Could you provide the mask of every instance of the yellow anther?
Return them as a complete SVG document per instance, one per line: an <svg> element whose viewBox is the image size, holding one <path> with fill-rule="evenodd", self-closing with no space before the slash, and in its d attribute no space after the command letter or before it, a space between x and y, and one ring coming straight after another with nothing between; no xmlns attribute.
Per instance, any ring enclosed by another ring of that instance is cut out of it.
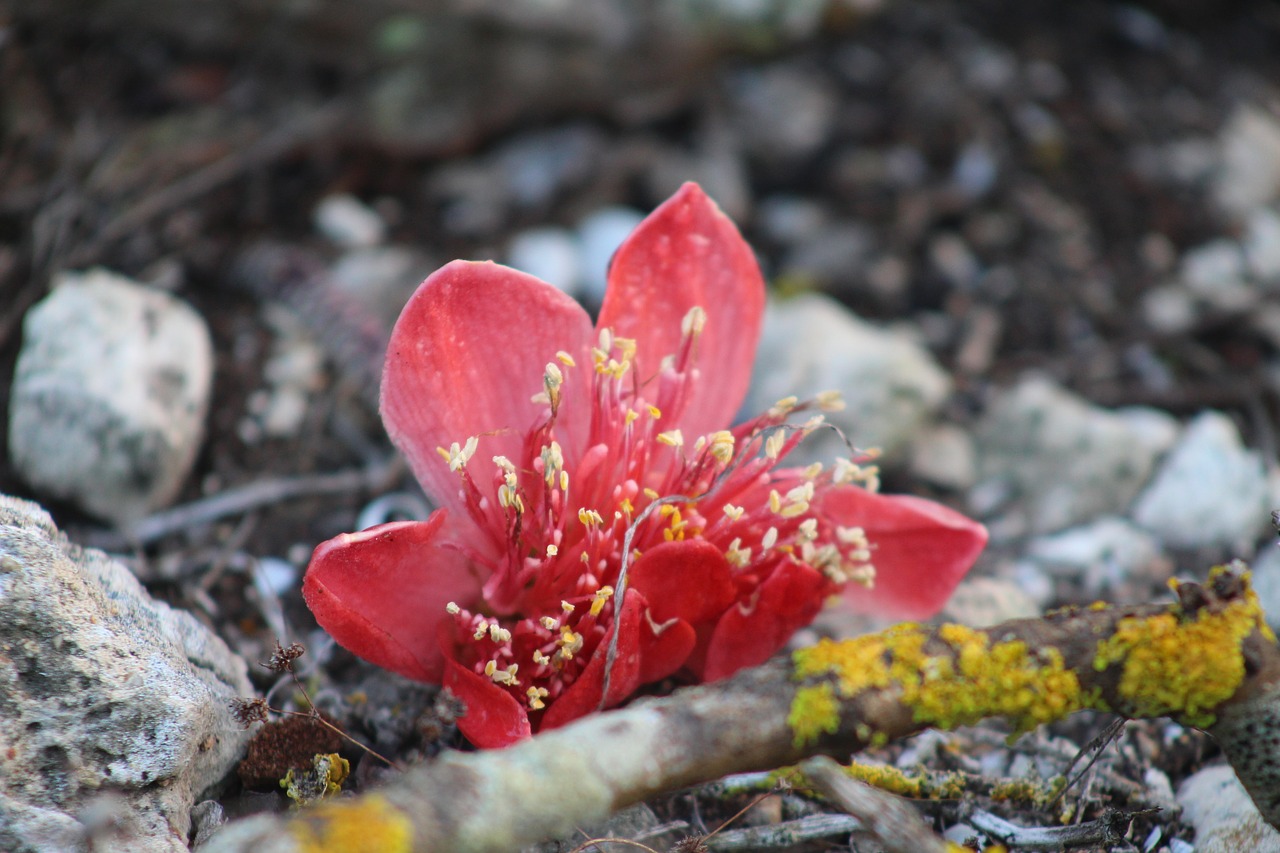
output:
<svg viewBox="0 0 1280 853"><path fill-rule="evenodd" d="M766 438L764 449L766 457L771 460L777 460L785 442L785 435L780 431L775 431Z"/></svg>
<svg viewBox="0 0 1280 853"><path fill-rule="evenodd" d="M614 591L613 587L607 585L600 588L594 595L589 611L591 616L596 617L600 614L609 598L613 595Z"/></svg>
<svg viewBox="0 0 1280 853"><path fill-rule="evenodd" d="M656 436L656 441L672 447L677 447L682 446L684 442L681 430L677 429L666 432L660 433Z"/></svg>
<svg viewBox="0 0 1280 853"><path fill-rule="evenodd" d="M624 417L625 422L625 426L630 426L639 418L639 414L634 409L628 409Z"/></svg>
<svg viewBox="0 0 1280 853"><path fill-rule="evenodd" d="M561 627L561 636L556 640L560 647L556 655L563 660L571 660L576 653L583 647L584 642L581 635L571 630L568 626Z"/></svg>
<svg viewBox="0 0 1280 853"><path fill-rule="evenodd" d="M495 622L489 624L489 635L491 640L495 643L499 644L509 642L512 636L510 631L500 626Z"/></svg>
<svg viewBox="0 0 1280 853"><path fill-rule="evenodd" d="M544 389L549 401L553 407L558 405L560 396L560 390L563 384L563 374L559 367L553 362L548 362L544 372Z"/></svg>
<svg viewBox="0 0 1280 853"><path fill-rule="evenodd" d="M544 616L539 619L540 625L548 631L557 631L560 627L560 621L550 616Z"/></svg>
<svg viewBox="0 0 1280 853"><path fill-rule="evenodd" d="M563 612L567 613L571 613L575 611L575 606L571 603L567 601L562 600L561 605L560 605Z"/></svg>
<svg viewBox="0 0 1280 853"><path fill-rule="evenodd" d="M789 504L782 508L780 515L785 519L792 519L804 514L809 510L809 503L805 501L801 501Z"/></svg>
<svg viewBox="0 0 1280 853"><path fill-rule="evenodd" d="M818 393L815 399L821 411L828 412L833 412L842 411L847 407L840 391L834 390L826 390Z"/></svg>
<svg viewBox="0 0 1280 853"><path fill-rule="evenodd" d="M625 515L630 516L634 511L634 506L629 498L624 498L619 504L619 508Z"/></svg>
<svg viewBox="0 0 1280 853"><path fill-rule="evenodd" d="M722 464L728 464L734 455L735 439L733 434L726 430L720 430L709 435L710 445L709 451L713 457Z"/></svg>
<svg viewBox="0 0 1280 853"><path fill-rule="evenodd" d="M776 417L788 414L795 408L798 402L798 398L793 395L782 398L778 401L769 409L768 414Z"/></svg>
<svg viewBox="0 0 1280 853"><path fill-rule="evenodd" d="M798 532L801 539L807 542L811 542L817 538L817 528L818 522L816 518L809 518L799 524Z"/></svg>
<svg viewBox="0 0 1280 853"><path fill-rule="evenodd" d="M451 601L446 604L446 611L451 615L459 615L460 611L460 606L455 602Z"/></svg>
<svg viewBox="0 0 1280 853"><path fill-rule="evenodd" d="M693 306L682 319L681 328L682 335L686 337L700 335L705 327L706 319L706 312L700 306Z"/></svg>
<svg viewBox="0 0 1280 853"><path fill-rule="evenodd" d="M559 476L559 483L561 491L567 492L569 487L570 477L568 471L562 470Z"/></svg>
<svg viewBox="0 0 1280 853"><path fill-rule="evenodd" d="M497 669L497 664L496 660L491 660L486 663L484 670L485 675L492 678L498 670Z"/></svg>
<svg viewBox="0 0 1280 853"><path fill-rule="evenodd" d="M788 491L785 497L788 502L793 502L808 501L812 500L815 494L815 485L811 482L806 482L798 486L794 487Z"/></svg>
<svg viewBox="0 0 1280 853"><path fill-rule="evenodd" d="M864 546L869 542L863 527L853 527L837 526L836 530L836 534L839 541L844 544Z"/></svg>
<svg viewBox="0 0 1280 853"><path fill-rule="evenodd" d="M556 358L563 364L568 367L576 367L576 361L568 352L561 350L556 352Z"/></svg>
<svg viewBox="0 0 1280 853"><path fill-rule="evenodd" d="M492 461L507 475L513 475L517 472L514 465L507 457L500 455L492 457Z"/></svg>
<svg viewBox="0 0 1280 853"><path fill-rule="evenodd" d="M598 346L601 351L607 355L612 348L613 344L613 334L610 328L606 327L599 330L598 339Z"/></svg>
<svg viewBox="0 0 1280 853"><path fill-rule="evenodd" d="M541 700L549 694L548 688L536 687L527 688L526 695L528 699L528 703L531 710L540 710L545 707L545 703Z"/></svg>
<svg viewBox="0 0 1280 853"><path fill-rule="evenodd" d="M437 451L447 463L451 471L457 471L464 467L476 451L478 444L478 437L472 436L467 439L463 446L457 442L453 442L448 450L438 446Z"/></svg>
<svg viewBox="0 0 1280 853"><path fill-rule="evenodd" d="M647 487L643 489L643 495L651 500L657 500L660 496L658 492L651 488Z"/></svg>
<svg viewBox="0 0 1280 853"><path fill-rule="evenodd" d="M735 537L725 554L726 558L731 565L740 568L747 566L750 562L752 554L752 548L741 548L741 538Z"/></svg>
<svg viewBox="0 0 1280 853"><path fill-rule="evenodd" d="M771 490L768 500L768 505L771 512L776 513L781 512L782 506L782 500L777 490Z"/></svg>
<svg viewBox="0 0 1280 853"><path fill-rule="evenodd" d="M546 665L550 663L551 658L541 651L542 650L535 649L532 656L533 661L537 665Z"/></svg>
<svg viewBox="0 0 1280 853"><path fill-rule="evenodd" d="M614 337L614 345L618 348L621 359L624 363L628 363L633 359L637 349L637 343L635 339L628 338Z"/></svg>
<svg viewBox="0 0 1280 853"><path fill-rule="evenodd" d="M482 620L478 624L475 632L473 635L473 639L478 640L484 639L488 633L488 623Z"/></svg>
<svg viewBox="0 0 1280 853"><path fill-rule="evenodd" d="M491 660L486 665L484 673L496 683L505 685L516 686L520 683L516 677L518 669L518 664L511 664L505 670L497 668L497 662Z"/></svg>
<svg viewBox="0 0 1280 853"><path fill-rule="evenodd" d="M551 558L558 556L558 546L554 544L548 544L546 548L546 557Z"/></svg>
<svg viewBox="0 0 1280 853"><path fill-rule="evenodd" d="M761 545L764 550L768 550L774 547L778 539L778 531L776 527L770 527L766 532L762 538Z"/></svg>
<svg viewBox="0 0 1280 853"><path fill-rule="evenodd" d="M723 508L723 512L730 521L735 522L739 520L745 512L745 508L741 506L737 506L730 504L726 504Z"/></svg>
<svg viewBox="0 0 1280 853"><path fill-rule="evenodd" d="M544 479L548 486L554 488L563 470L564 460L560 445L555 440L548 445L543 447L540 456L543 466Z"/></svg>
<svg viewBox="0 0 1280 853"><path fill-rule="evenodd" d="M822 462L815 462L802 470L802 475L805 479L812 480L820 475L824 467Z"/></svg>
<svg viewBox="0 0 1280 853"><path fill-rule="evenodd" d="M584 526L591 527L601 526L603 523L603 519L599 512L593 509L581 508L578 512L578 519Z"/></svg>
<svg viewBox="0 0 1280 853"><path fill-rule="evenodd" d="M661 419L662 413L658 407L653 405L648 405L647 408L649 415L655 420Z"/></svg>
<svg viewBox="0 0 1280 853"><path fill-rule="evenodd" d="M813 416L806 420L802 427L806 434L816 429L824 424L826 420L824 415L819 414Z"/></svg>

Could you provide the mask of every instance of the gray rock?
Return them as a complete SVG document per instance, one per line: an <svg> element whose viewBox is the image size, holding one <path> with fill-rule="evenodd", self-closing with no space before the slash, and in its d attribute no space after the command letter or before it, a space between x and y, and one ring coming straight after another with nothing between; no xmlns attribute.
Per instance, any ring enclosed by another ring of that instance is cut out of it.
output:
<svg viewBox="0 0 1280 853"><path fill-rule="evenodd" d="M1180 270L1180 278L1190 292L1208 306L1221 311L1243 311L1257 302L1258 292L1246 279L1247 274L1245 253L1238 242L1226 239L1217 239L1190 250L1184 255Z"/></svg>
<svg viewBox="0 0 1280 853"><path fill-rule="evenodd" d="M438 266L430 258L400 246L379 246L354 250L344 253L333 265L331 271L332 288L339 294L364 309L381 324L388 334L416 286Z"/></svg>
<svg viewBox="0 0 1280 853"><path fill-rule="evenodd" d="M107 849L154 853L185 851L192 805L221 782L238 760L249 736L231 717L228 700L251 693L245 662L192 616L151 599L128 570L101 552L70 545L38 505L0 494L0 738L7 750L0 782L0 850L64 853Z"/></svg>
<svg viewBox="0 0 1280 853"><path fill-rule="evenodd" d="M213 361L209 333L203 319L186 304L165 293L149 289L101 269L61 275L52 293L28 312L10 399L9 453L15 468L32 486L49 496L72 500L91 514L123 526L173 499L189 471L201 441L212 381Z"/></svg>
<svg viewBox="0 0 1280 853"><path fill-rule="evenodd" d="M965 579L956 589L943 610L942 619L976 628L986 627L1015 619L1032 618L1040 615L1040 606L1013 581L987 577Z"/></svg>
<svg viewBox="0 0 1280 853"><path fill-rule="evenodd" d="M1178 788L1177 800L1183 809L1183 820L1195 828L1196 853L1280 853L1280 834L1266 822L1230 767L1220 765L1201 770L1185 780Z"/></svg>
<svg viewBox="0 0 1280 853"><path fill-rule="evenodd" d="M764 328L745 412L752 414L765 410L781 398L793 395L805 399L827 390L840 391L847 405L843 411L827 413L827 420L841 429L860 448L880 447L885 463L900 463L916 438L933 417L951 389L950 379L926 350L905 333L879 328L863 321L834 300L814 293L789 300L770 303L766 310ZM829 460L836 455L848 455L842 441L830 431L820 431L800 447L798 460Z"/></svg>
<svg viewBox="0 0 1280 853"><path fill-rule="evenodd" d="M1207 410L1189 423L1180 439L1133 507L1133 518L1167 544L1177 547L1226 547L1239 550L1251 549L1269 524L1269 485L1264 465L1258 453L1244 447L1234 423L1223 413Z"/></svg>
<svg viewBox="0 0 1280 853"><path fill-rule="evenodd" d="M1149 477L1159 455L1172 445L1177 433L1175 419L1153 409L1134 408L1112 411L1093 406L1043 377L1030 377L998 396L976 429L980 480L970 500L983 513L1006 509L1020 517L1022 532L1049 533L1104 515L1124 513Z"/></svg>
<svg viewBox="0 0 1280 853"><path fill-rule="evenodd" d="M1159 545L1152 536L1127 520L1114 516L1105 516L1085 525L1032 540L1026 550L1027 557L1035 562L1041 572L1049 575L1075 577L1083 576L1085 589L1095 594L1122 583L1136 571L1156 560L1160 553Z"/></svg>
<svg viewBox="0 0 1280 853"><path fill-rule="evenodd" d="M930 483L963 492L973 486L976 479L976 454L974 442L968 431L952 424L939 424L925 428L912 447L910 462L910 473Z"/></svg>
<svg viewBox="0 0 1280 853"><path fill-rule="evenodd" d="M1212 190L1219 205L1228 213L1243 219L1255 210L1275 200L1280 190L1280 121L1268 111L1251 105L1239 106L1218 136L1218 167L1213 179Z"/></svg>
<svg viewBox="0 0 1280 853"><path fill-rule="evenodd" d="M1280 547L1273 543L1259 551L1251 566L1252 584L1266 615L1267 621L1273 630L1280 629Z"/></svg>

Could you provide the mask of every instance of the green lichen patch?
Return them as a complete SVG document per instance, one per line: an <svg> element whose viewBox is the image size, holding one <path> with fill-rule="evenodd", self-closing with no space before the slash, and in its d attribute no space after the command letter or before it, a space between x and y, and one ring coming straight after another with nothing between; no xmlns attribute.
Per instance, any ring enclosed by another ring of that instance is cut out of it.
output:
<svg viewBox="0 0 1280 853"><path fill-rule="evenodd" d="M851 776L879 789L905 797L917 799L955 799L961 797L966 790L967 780L961 773L910 773L891 766L854 762L843 769Z"/></svg>
<svg viewBox="0 0 1280 853"><path fill-rule="evenodd" d="M830 683L824 682L816 685L801 687L797 692L788 715L788 722L794 734L793 742L797 748L816 741L824 734L833 734L839 729L839 704L834 688Z"/></svg>

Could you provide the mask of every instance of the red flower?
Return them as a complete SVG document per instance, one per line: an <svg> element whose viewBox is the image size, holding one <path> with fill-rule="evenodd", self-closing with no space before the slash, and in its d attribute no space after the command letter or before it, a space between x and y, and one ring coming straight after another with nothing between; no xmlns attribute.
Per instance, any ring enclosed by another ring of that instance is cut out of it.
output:
<svg viewBox="0 0 1280 853"><path fill-rule="evenodd" d="M753 254L733 225L695 184L687 184L639 226L615 255L598 324L560 290L525 274L490 263L452 262L428 278L409 301L394 330L383 373L382 414L389 434L439 508L426 522L391 523L333 539L316 548L304 582L303 595L322 626L353 653L413 679L443 683L467 703L460 728L477 746L500 746L624 700L639 687L676 673L711 681L767 659L841 589L854 609L921 618L937 611L986 543L985 529L951 510L918 498L875 494L875 468L842 459L832 469L776 467L817 421L784 427L788 414L813 406L786 399L761 416L732 430L725 429L745 395L764 308L764 285ZM625 581L620 578L625 547L631 550Z"/></svg>

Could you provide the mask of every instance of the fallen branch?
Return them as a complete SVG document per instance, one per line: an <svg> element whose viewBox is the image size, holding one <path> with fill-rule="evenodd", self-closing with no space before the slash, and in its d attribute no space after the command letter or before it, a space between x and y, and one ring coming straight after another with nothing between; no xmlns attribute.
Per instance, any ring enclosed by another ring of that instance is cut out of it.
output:
<svg viewBox="0 0 1280 853"><path fill-rule="evenodd" d="M731 773L781 767L815 755L843 756L933 727L950 728L1001 715L1022 731L1084 709L1106 710L1131 718L1166 717L1206 729L1219 741L1266 820L1280 826L1280 652L1240 564L1214 570L1207 584L1175 584L1176 604L1068 609L979 631L949 624L933 629L908 624L846 642L825 641L729 679L590 717L502 751L448 754L371 793L283 816L257 817L225 827L203 850L218 853L306 851L505 851L568 832L637 801Z"/></svg>

